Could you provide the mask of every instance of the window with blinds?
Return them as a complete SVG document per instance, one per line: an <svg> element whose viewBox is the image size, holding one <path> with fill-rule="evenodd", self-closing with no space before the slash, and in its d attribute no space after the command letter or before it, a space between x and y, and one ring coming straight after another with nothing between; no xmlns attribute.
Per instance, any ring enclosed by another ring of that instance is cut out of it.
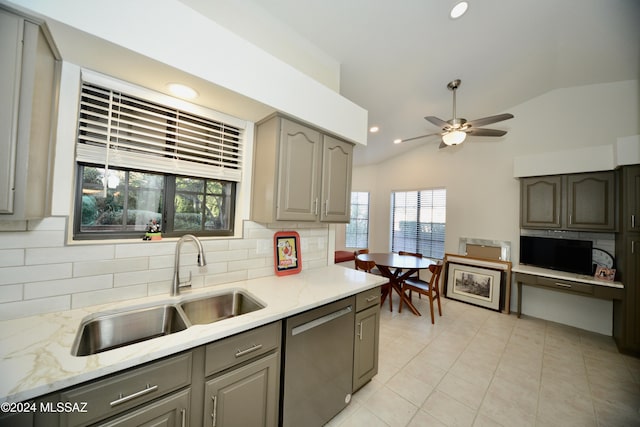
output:
<svg viewBox="0 0 640 427"><path fill-rule="evenodd" d="M241 177L242 156L241 129L221 122L93 84L83 81L81 92L76 159L81 162L105 164L128 168L143 168L158 172L213 178L239 182Z"/></svg>
<svg viewBox="0 0 640 427"><path fill-rule="evenodd" d="M189 233L202 236L230 236L234 234L236 187L242 176L244 130L245 122L227 115L92 72L84 72L80 93L78 127L76 146L77 178L74 217L74 239L102 239L131 238L151 235L180 236Z"/></svg>
<svg viewBox="0 0 640 427"><path fill-rule="evenodd" d="M444 249L446 222L446 189L431 189L418 191L392 192L392 252L400 251L417 252L426 257L441 259L444 257Z"/></svg>

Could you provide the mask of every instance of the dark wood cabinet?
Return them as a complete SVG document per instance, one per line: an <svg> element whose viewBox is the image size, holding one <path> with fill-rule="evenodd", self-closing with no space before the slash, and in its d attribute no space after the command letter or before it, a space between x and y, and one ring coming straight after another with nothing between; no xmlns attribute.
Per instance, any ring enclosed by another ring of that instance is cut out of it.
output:
<svg viewBox="0 0 640 427"><path fill-rule="evenodd" d="M521 181L521 228L614 232L617 224L616 217L616 174L612 171L524 178Z"/></svg>
<svg viewBox="0 0 640 427"><path fill-rule="evenodd" d="M614 302L614 337L621 352L640 356L640 229L637 222L640 211L640 165L634 165L621 168L620 192L621 196L621 231L616 234L616 261L617 277L624 285L624 300Z"/></svg>

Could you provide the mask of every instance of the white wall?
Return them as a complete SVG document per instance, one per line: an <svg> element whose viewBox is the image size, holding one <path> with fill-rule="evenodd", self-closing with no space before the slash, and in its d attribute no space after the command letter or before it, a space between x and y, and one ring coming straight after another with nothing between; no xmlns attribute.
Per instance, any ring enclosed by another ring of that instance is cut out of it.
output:
<svg viewBox="0 0 640 427"><path fill-rule="evenodd" d="M457 253L459 237L511 241L513 262L517 264L519 248L519 183L513 174L514 158L534 154L613 144L621 137L640 134L638 88L638 81L621 82L556 90L509 109L515 118L494 127L510 130L505 137L498 141L487 138L471 138L461 146L438 150L438 142L416 142L415 150L375 166L356 168L353 178L353 191L371 191L370 226L370 250L389 251L390 195L392 191L442 187L447 188L447 215L446 252ZM526 314L612 335L612 302L558 294L525 287L523 294L523 309ZM336 248L344 249L344 227L337 227ZM515 294L511 308L515 307ZM536 165L529 165L535 171Z"/></svg>

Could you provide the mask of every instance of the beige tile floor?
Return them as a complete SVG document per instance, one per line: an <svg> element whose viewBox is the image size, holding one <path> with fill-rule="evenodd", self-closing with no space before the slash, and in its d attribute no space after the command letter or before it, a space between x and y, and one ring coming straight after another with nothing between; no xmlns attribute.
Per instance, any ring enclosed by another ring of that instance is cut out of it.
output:
<svg viewBox="0 0 640 427"><path fill-rule="evenodd" d="M443 317L436 317L436 325L431 326L426 299L413 298L423 316L419 317L406 310L398 314L396 294L392 314L386 304L381 311L379 373L373 380L355 394L349 406L327 424L332 427L365 426L506 426L640 426L640 359L620 355L612 338L567 326L524 316L506 315L443 298Z"/></svg>

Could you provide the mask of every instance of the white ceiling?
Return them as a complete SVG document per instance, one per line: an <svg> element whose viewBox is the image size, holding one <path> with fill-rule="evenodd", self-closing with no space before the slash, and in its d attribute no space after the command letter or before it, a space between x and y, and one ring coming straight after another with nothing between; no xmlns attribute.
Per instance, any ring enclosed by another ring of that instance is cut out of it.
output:
<svg viewBox="0 0 640 427"><path fill-rule="evenodd" d="M458 20L449 19L448 12L458 0L251 0L341 64L340 94L369 111L369 124L380 126L378 134L369 134L368 147L357 147L355 157L356 165L374 164L426 143L437 143L435 138L394 145L392 140L438 131L422 118L427 115L434 115L446 120L452 116L452 97L445 84L458 77L463 81L457 93L457 115L469 120L509 111L514 106L558 88L636 79L640 78L640 0L470 0L468 13ZM487 127L507 130L517 118Z"/></svg>

